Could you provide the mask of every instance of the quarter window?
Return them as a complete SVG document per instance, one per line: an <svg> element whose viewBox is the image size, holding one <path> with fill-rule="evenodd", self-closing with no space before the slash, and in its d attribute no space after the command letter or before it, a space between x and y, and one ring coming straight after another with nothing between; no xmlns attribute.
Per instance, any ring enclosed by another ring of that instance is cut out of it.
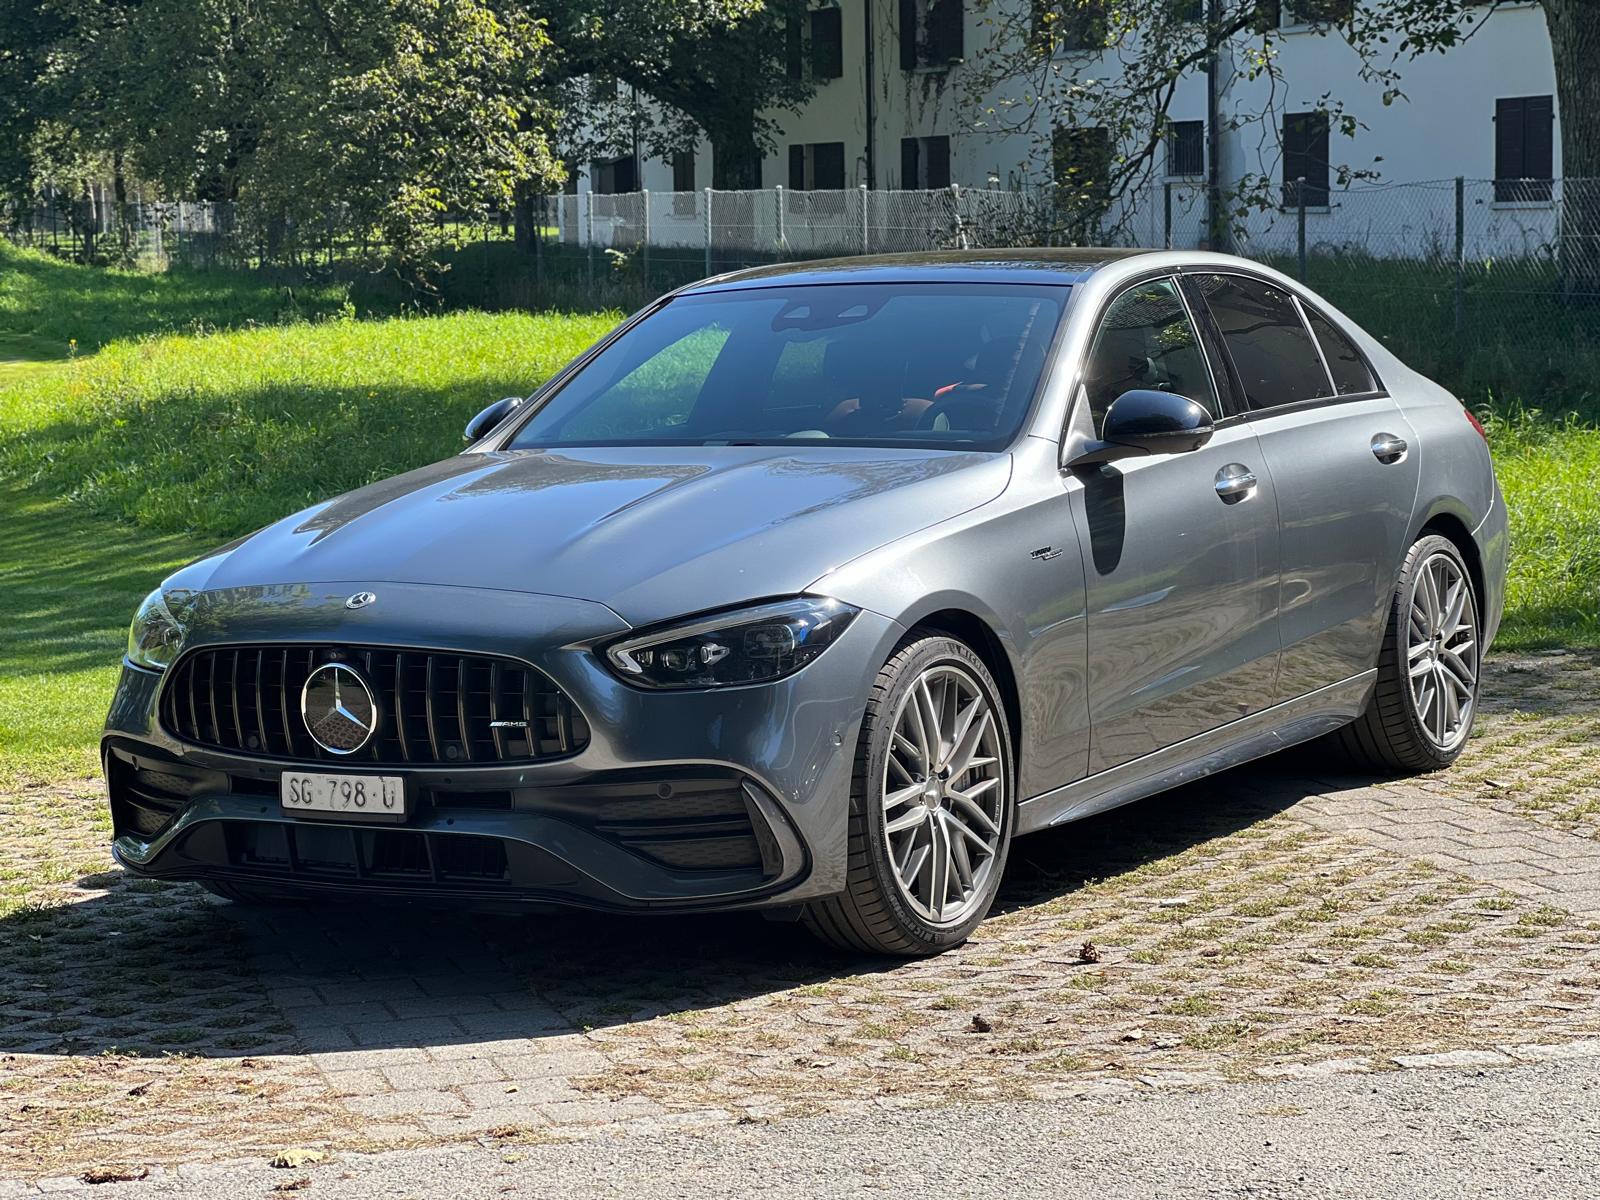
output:
<svg viewBox="0 0 1600 1200"><path fill-rule="evenodd" d="M1163 279L1131 287L1114 301L1103 318L1087 360L1084 385L1097 434L1102 430L1104 415L1116 398L1128 390L1151 389L1180 394L1202 405L1215 418L1219 413L1215 390L1193 325L1173 280Z"/></svg>
<svg viewBox="0 0 1600 1200"><path fill-rule="evenodd" d="M1230 275L1200 275L1195 279L1219 328L1242 385L1247 406L1257 411L1334 395L1321 357L1291 296L1277 288L1255 279Z"/></svg>
<svg viewBox="0 0 1600 1200"><path fill-rule="evenodd" d="M1349 339L1326 318L1308 306L1302 306L1308 323L1316 338L1337 391L1341 396L1376 391L1376 383L1364 358Z"/></svg>

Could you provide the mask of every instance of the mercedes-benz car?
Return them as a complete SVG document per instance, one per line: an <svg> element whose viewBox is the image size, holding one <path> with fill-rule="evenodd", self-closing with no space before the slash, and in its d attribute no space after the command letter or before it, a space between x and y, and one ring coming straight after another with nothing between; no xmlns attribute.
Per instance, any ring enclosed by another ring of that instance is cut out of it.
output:
<svg viewBox="0 0 1600 1200"><path fill-rule="evenodd" d="M500 905L564 903L625 911L757 909L857 951L917 956L963 940L992 905L1012 841L1316 737L1385 772L1437 770L1460 753L1477 709L1481 658L1502 616L1508 528L1483 431L1467 409L1306 288L1260 265L1211 253L1030 250L941 253L772 266L709 279L667 295L626 321L529 396L492 403L468 425L465 451L295 513L176 572L138 608L103 742L117 859L136 875L195 880L238 902L359 896Z"/></svg>

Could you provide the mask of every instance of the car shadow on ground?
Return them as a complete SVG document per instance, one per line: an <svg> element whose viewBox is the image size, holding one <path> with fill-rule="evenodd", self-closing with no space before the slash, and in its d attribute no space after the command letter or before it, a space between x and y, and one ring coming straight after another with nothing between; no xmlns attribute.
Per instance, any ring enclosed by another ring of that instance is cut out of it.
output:
<svg viewBox="0 0 1600 1200"><path fill-rule="evenodd" d="M163 884L111 871L79 881L95 895L77 904L20 910L0 922L0 1052L89 1055L105 1052L180 1053L209 1057L459 1045L503 1038L533 1038L714 1008L778 990L900 968L898 961L841 954L817 944L798 924L769 922L754 914L629 917L554 908L514 917L397 904L307 903L256 909L213 900L194 885ZM1247 767L1016 843L995 912L1011 912L1069 896L1077 888L1232 834L1333 786L1359 786L1363 778L1330 776L1314 755L1301 754Z"/></svg>

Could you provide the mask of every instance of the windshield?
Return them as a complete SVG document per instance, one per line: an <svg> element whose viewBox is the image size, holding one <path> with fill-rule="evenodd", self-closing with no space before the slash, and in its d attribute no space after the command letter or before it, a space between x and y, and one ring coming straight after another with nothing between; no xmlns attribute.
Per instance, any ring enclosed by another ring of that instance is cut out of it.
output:
<svg viewBox="0 0 1600 1200"><path fill-rule="evenodd" d="M509 443L512 449L577 445L762 443L795 439L829 439L861 444L997 449L1010 443L1030 405L1069 292L1067 286L844 284L763 288L679 297L620 336L540 406Z"/></svg>

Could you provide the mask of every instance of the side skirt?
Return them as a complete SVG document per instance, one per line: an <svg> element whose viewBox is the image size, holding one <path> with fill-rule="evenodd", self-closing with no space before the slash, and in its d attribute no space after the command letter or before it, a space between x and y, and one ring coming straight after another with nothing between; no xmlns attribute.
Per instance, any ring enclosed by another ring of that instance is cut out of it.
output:
<svg viewBox="0 0 1600 1200"><path fill-rule="evenodd" d="M1372 693L1377 674L1376 668L1263 710L1181 742L1031 798L1019 806L1017 833L1026 834L1085 817L1185 784L1331 732L1360 715Z"/></svg>

